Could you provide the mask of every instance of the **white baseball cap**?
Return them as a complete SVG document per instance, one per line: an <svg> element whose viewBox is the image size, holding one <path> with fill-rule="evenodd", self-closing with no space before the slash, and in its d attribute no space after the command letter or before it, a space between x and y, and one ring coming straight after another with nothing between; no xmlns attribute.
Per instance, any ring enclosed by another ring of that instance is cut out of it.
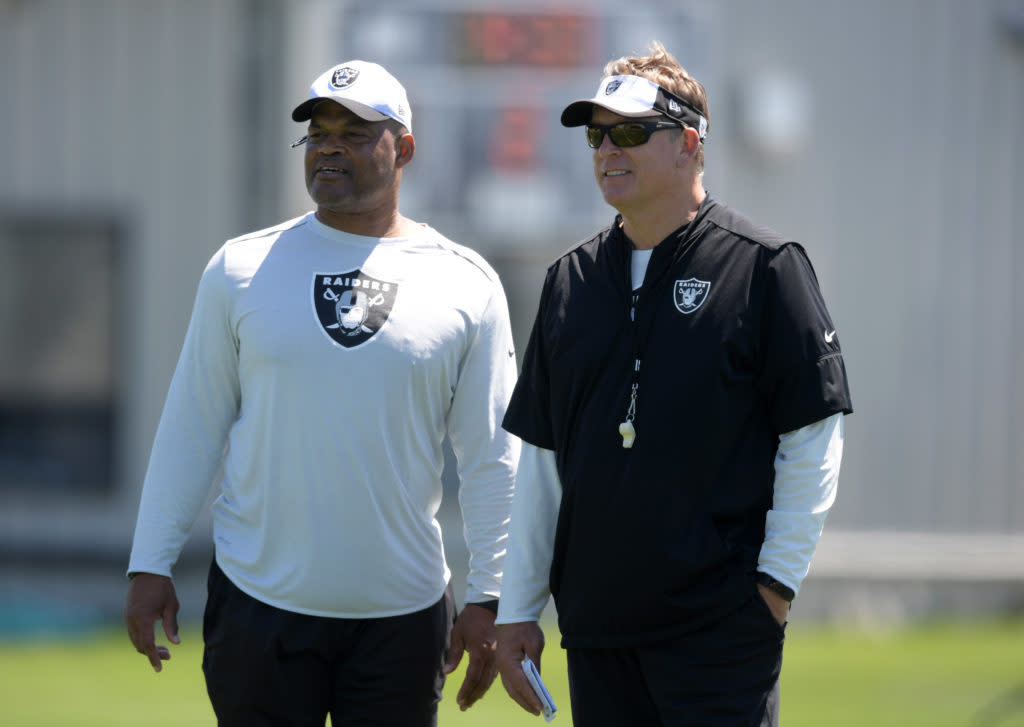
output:
<svg viewBox="0 0 1024 727"><path fill-rule="evenodd" d="M616 75L603 78L593 98L573 101L561 113L561 124L569 128L589 124L594 105L599 106L625 117L643 117L659 114L681 121L698 131L699 138L703 141L709 127L707 120L703 113L692 104L644 77L632 75Z"/></svg>
<svg viewBox="0 0 1024 727"><path fill-rule="evenodd" d="M394 119L411 131L412 114L404 87L386 70L378 64L360 60L351 60L332 67L316 78L310 87L308 99L297 106L292 113L293 120L297 122L308 121L311 117L314 106L324 100L332 100L342 105L363 119L370 121L381 121L388 118Z"/></svg>

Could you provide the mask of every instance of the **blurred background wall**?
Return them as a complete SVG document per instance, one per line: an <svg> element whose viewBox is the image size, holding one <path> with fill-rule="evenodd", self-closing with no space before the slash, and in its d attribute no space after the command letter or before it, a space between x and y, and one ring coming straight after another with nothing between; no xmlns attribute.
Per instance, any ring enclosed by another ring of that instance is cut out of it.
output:
<svg viewBox="0 0 1024 727"><path fill-rule="evenodd" d="M520 354L525 346L545 267L557 254L612 220L594 185L582 132L561 128L557 115L568 101L593 94L605 61L661 41L708 88L711 118L705 186L718 198L807 246L842 341L854 396L839 496L797 609L817 618L892 618L1024 609L1024 299L1018 281L1024 274L1024 13L1022 0L821 0L563 1L451 0L439 2L291 0L0 0L0 630L117 618L125 588L124 572L150 446L205 262L224 240L308 211L300 152L288 147L303 131L288 115L321 70L351 57L380 61L406 84L413 108L417 158L404 177L402 212L481 252L503 276ZM202 516L177 568L185 620L199 618L210 551L208 518ZM465 553L450 476L442 514L455 578L463 578Z"/></svg>

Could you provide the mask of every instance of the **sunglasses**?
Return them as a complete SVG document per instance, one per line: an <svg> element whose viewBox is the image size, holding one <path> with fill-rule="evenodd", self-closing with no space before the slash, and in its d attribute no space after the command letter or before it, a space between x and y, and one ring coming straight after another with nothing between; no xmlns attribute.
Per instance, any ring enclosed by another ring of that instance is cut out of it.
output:
<svg viewBox="0 0 1024 727"><path fill-rule="evenodd" d="M653 133L659 130L671 128L684 128L681 124L665 121L636 121L632 122L623 122L611 125L586 124L586 140L590 147L596 149L600 147L607 133L613 144L622 148L638 146L647 143Z"/></svg>

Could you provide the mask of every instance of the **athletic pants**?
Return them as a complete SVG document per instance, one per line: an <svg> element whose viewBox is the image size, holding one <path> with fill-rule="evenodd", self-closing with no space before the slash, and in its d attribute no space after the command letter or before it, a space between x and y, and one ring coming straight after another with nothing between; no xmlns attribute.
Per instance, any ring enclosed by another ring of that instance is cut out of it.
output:
<svg viewBox="0 0 1024 727"><path fill-rule="evenodd" d="M699 631L656 643L636 647L607 649L569 648L567 652L572 721L576 727L779 727L779 682L785 629L775 619L762 597L757 593L737 611Z"/></svg>
<svg viewBox="0 0 1024 727"><path fill-rule="evenodd" d="M456 610L450 585L437 604L416 613L388 618L344 619L309 616L274 608L239 591L214 562L208 577L208 595L203 624L204 647L203 666L209 696L220 727L323 727L329 713L334 727L357 726L435 727L444 680L442 669L448 650Z"/></svg>

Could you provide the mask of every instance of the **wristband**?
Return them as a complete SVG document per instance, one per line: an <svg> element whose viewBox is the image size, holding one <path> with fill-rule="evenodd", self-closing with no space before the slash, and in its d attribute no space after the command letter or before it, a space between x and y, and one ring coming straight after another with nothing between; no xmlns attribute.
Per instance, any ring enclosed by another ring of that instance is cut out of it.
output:
<svg viewBox="0 0 1024 727"><path fill-rule="evenodd" d="M796 595L793 589L766 573L757 572L757 582L780 596L787 601L792 602Z"/></svg>

